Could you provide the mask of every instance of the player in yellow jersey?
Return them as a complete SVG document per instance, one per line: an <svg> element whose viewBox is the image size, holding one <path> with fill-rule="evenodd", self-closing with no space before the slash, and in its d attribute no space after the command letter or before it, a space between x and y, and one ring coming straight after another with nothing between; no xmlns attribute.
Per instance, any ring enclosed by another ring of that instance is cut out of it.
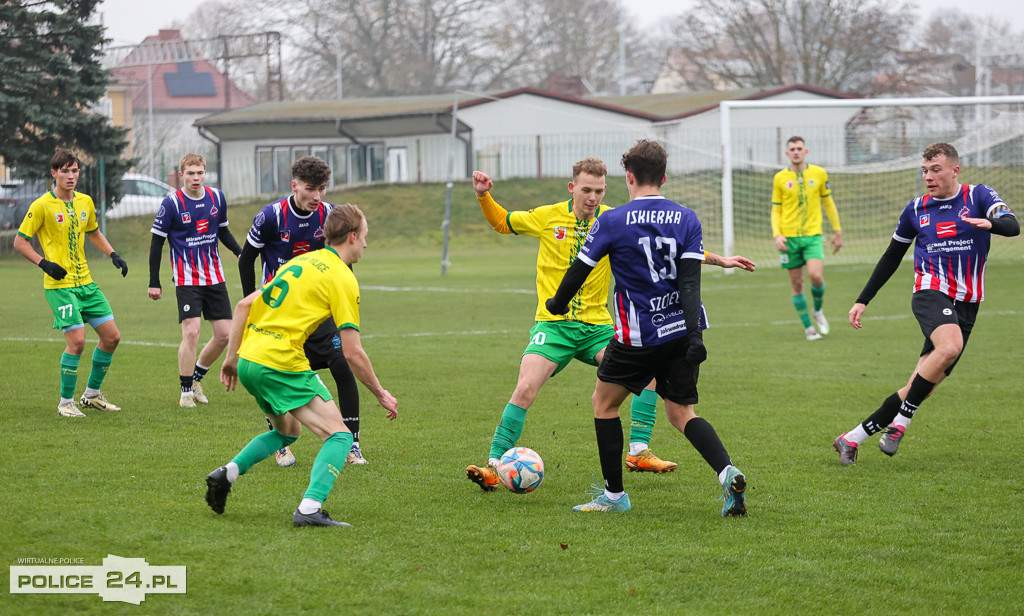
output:
<svg viewBox="0 0 1024 616"><path fill-rule="evenodd" d="M823 168L806 163L807 151L803 137L793 136L788 139L786 153L791 162L789 167L780 171L774 176L772 193L771 226L776 249L780 252L781 267L789 272L793 304L803 324L807 340L817 340L829 333L829 325L822 309L825 286L823 273L822 219L823 206L833 229L830 244L835 255L843 244L838 212L831 194L827 173ZM803 268L806 264L813 302L813 325L809 314L804 288Z"/></svg>
<svg viewBox="0 0 1024 616"><path fill-rule="evenodd" d="M121 270L122 276L127 276L128 267L99 230L93 201L89 196L75 191L80 172L80 162L70 150L58 149L51 161L51 174L54 179L53 189L32 203L14 241L14 249L44 270L44 293L54 315L54 329L61 329L65 336L66 346L61 361L61 386L57 414L66 417L85 417L74 402L78 368L85 343L85 322L93 327L100 339L92 355L92 366L86 390L79 402L82 406L107 411L119 411L119 407L106 400L100 389L120 340L120 334L107 299L91 277L82 242L86 237ZM45 256L40 256L29 241L37 233Z"/></svg>
<svg viewBox="0 0 1024 616"><path fill-rule="evenodd" d="M484 216L497 232L539 237L536 284L538 300L534 326L530 331L530 339L522 357L518 382L495 431L487 465L466 467L466 476L487 492L497 488L496 462L504 452L514 446L522 432L526 414L545 382L564 368L574 359L596 366L601 362L605 347L614 335L613 321L606 308L611 273L607 258L601 260L572 300L566 315L553 315L544 307L544 300L553 295L566 271L578 254L594 220L611 207L601 203L606 191L606 165L598 159L586 158L574 164L572 179L567 185L572 199L524 211L507 211L493 200L489 192L494 184L486 173L474 171L473 185ZM655 421L657 396L652 385L639 396L634 396L631 408L630 446L625 465L630 471L669 472L676 468L676 463L660 459L651 452L649 443ZM742 257L725 258L709 254L706 263L752 270L755 264Z"/></svg>
<svg viewBox="0 0 1024 616"><path fill-rule="evenodd" d="M302 347L307 338L330 316L339 326L345 357L354 374L373 393L391 420L397 417L397 400L381 385L361 344L359 329L359 286L349 266L360 259L366 246L367 222L358 207L347 203L333 208L324 223L325 248L294 257L278 270L273 279L238 303L233 317L227 352L221 371L221 379L229 391L239 382L252 394L274 428L253 438L229 463L208 474L206 501L216 513L221 514L233 483L252 466L297 440L304 425L323 440L323 445L313 464L308 488L293 515L293 526L350 526L332 519L322 507L348 455L354 440L328 390L311 367Z"/></svg>

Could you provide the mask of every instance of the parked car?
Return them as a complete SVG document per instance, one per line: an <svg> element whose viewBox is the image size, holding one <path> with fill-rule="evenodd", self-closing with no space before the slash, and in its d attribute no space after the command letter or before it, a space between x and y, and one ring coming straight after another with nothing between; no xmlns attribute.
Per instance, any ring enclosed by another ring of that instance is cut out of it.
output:
<svg viewBox="0 0 1024 616"><path fill-rule="evenodd" d="M106 219L113 219L131 216L144 216L151 217L155 216L164 198L175 191L173 187L155 178L146 175L130 173L123 176L123 195L120 201L107 211Z"/></svg>
<svg viewBox="0 0 1024 616"><path fill-rule="evenodd" d="M15 180L11 182L0 184L0 230L18 229L26 214L30 205L48 189L46 181L32 180L27 181Z"/></svg>

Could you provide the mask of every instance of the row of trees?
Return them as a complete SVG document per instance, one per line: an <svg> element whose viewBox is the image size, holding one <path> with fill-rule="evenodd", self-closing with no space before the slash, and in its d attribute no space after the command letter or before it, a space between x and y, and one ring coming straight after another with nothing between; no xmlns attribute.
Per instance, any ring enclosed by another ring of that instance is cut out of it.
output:
<svg viewBox="0 0 1024 616"><path fill-rule="evenodd" d="M874 95L913 85L919 66L905 60L910 52L958 53L971 60L978 45L988 54L998 45L1024 50L1024 39L1003 22L946 10L922 26L912 5L878 0L697 0L692 8L652 28L640 28L618 0L296 0L287 4L272 0L217 0L205 4L185 23L186 34L198 38L243 31L282 30L291 50L287 83L291 97L307 99L336 97L340 65L345 97L387 96L444 93L459 89L482 91L544 85L549 75L580 76L594 93L618 94L623 84L630 94L646 92L670 50L683 56L692 69L687 86L696 90L710 87L771 87L799 83L851 94ZM625 67L620 67L620 43L625 52Z"/></svg>
<svg viewBox="0 0 1024 616"><path fill-rule="evenodd" d="M346 98L447 93L457 89L483 91L545 85L550 75L579 77L593 93L644 93L671 49L682 55L692 70L687 73L689 89L778 86L799 83L851 94L872 95L913 84L921 65L905 61L910 50L961 54L970 60L979 45L989 54L996 45L1024 47L1007 25L947 11L920 28L909 5L876 0L698 0L691 9L653 28L639 28L618 0L292 0L210 0L189 17L183 26L187 39L272 30L283 32L289 49L284 68L285 88L291 98L313 100L337 97L340 76ZM99 0L2 0L0 12L0 158L20 170L44 168L56 145L73 146L93 159L107 160L108 194L117 194L121 174L130 162L122 159L125 134L88 109L103 97L108 77L99 64L105 33L94 17ZM233 74L260 75L259 65L247 66L233 65ZM267 90L257 80L248 84L257 98Z"/></svg>

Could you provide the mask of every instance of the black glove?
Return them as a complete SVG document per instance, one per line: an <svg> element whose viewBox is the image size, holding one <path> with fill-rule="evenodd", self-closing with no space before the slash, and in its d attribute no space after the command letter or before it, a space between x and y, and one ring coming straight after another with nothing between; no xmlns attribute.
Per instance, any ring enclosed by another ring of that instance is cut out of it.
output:
<svg viewBox="0 0 1024 616"><path fill-rule="evenodd" d="M67 271L58 264L44 259L43 259L37 264L47 275L56 280L61 280L67 275Z"/></svg>
<svg viewBox="0 0 1024 616"><path fill-rule="evenodd" d="M563 315L568 314L569 310L568 305L564 306L561 310L556 310L555 300L554 298L550 298L546 300L545 305L546 309L552 314L559 315Z"/></svg>
<svg viewBox="0 0 1024 616"><path fill-rule="evenodd" d="M111 252L110 257L114 266L120 269L123 277L126 277L128 272L128 266L125 260L121 257L115 252Z"/></svg>
<svg viewBox="0 0 1024 616"><path fill-rule="evenodd" d="M707 356L707 350L700 335L692 334L688 336L688 344L685 358L687 362L695 366L706 360Z"/></svg>

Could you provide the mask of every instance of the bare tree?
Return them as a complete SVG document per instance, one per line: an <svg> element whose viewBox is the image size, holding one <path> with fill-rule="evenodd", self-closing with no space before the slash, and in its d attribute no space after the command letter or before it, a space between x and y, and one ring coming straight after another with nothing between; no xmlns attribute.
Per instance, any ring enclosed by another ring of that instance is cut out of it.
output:
<svg viewBox="0 0 1024 616"><path fill-rule="evenodd" d="M864 92L871 89L874 76L891 64L893 55L905 40L912 20L911 7L905 4L891 4L881 0L698 0L697 6L677 19L671 33L681 44L685 56L699 67L693 73L724 87L772 87L798 83L844 92Z"/></svg>
<svg viewBox="0 0 1024 616"><path fill-rule="evenodd" d="M458 89L491 90L530 86L546 87L549 74L578 77L599 91L615 91L619 79L618 50L620 32L625 35L629 76L635 84L657 69L645 40L621 14L620 0L293 0L285 4L276 0L213 0L198 9L181 24L188 38L208 38L219 35L274 30L282 32L286 45L284 76L289 97L308 100L336 98L340 71L345 98L445 93ZM232 63L232 75L259 93L262 73L254 63Z"/></svg>

